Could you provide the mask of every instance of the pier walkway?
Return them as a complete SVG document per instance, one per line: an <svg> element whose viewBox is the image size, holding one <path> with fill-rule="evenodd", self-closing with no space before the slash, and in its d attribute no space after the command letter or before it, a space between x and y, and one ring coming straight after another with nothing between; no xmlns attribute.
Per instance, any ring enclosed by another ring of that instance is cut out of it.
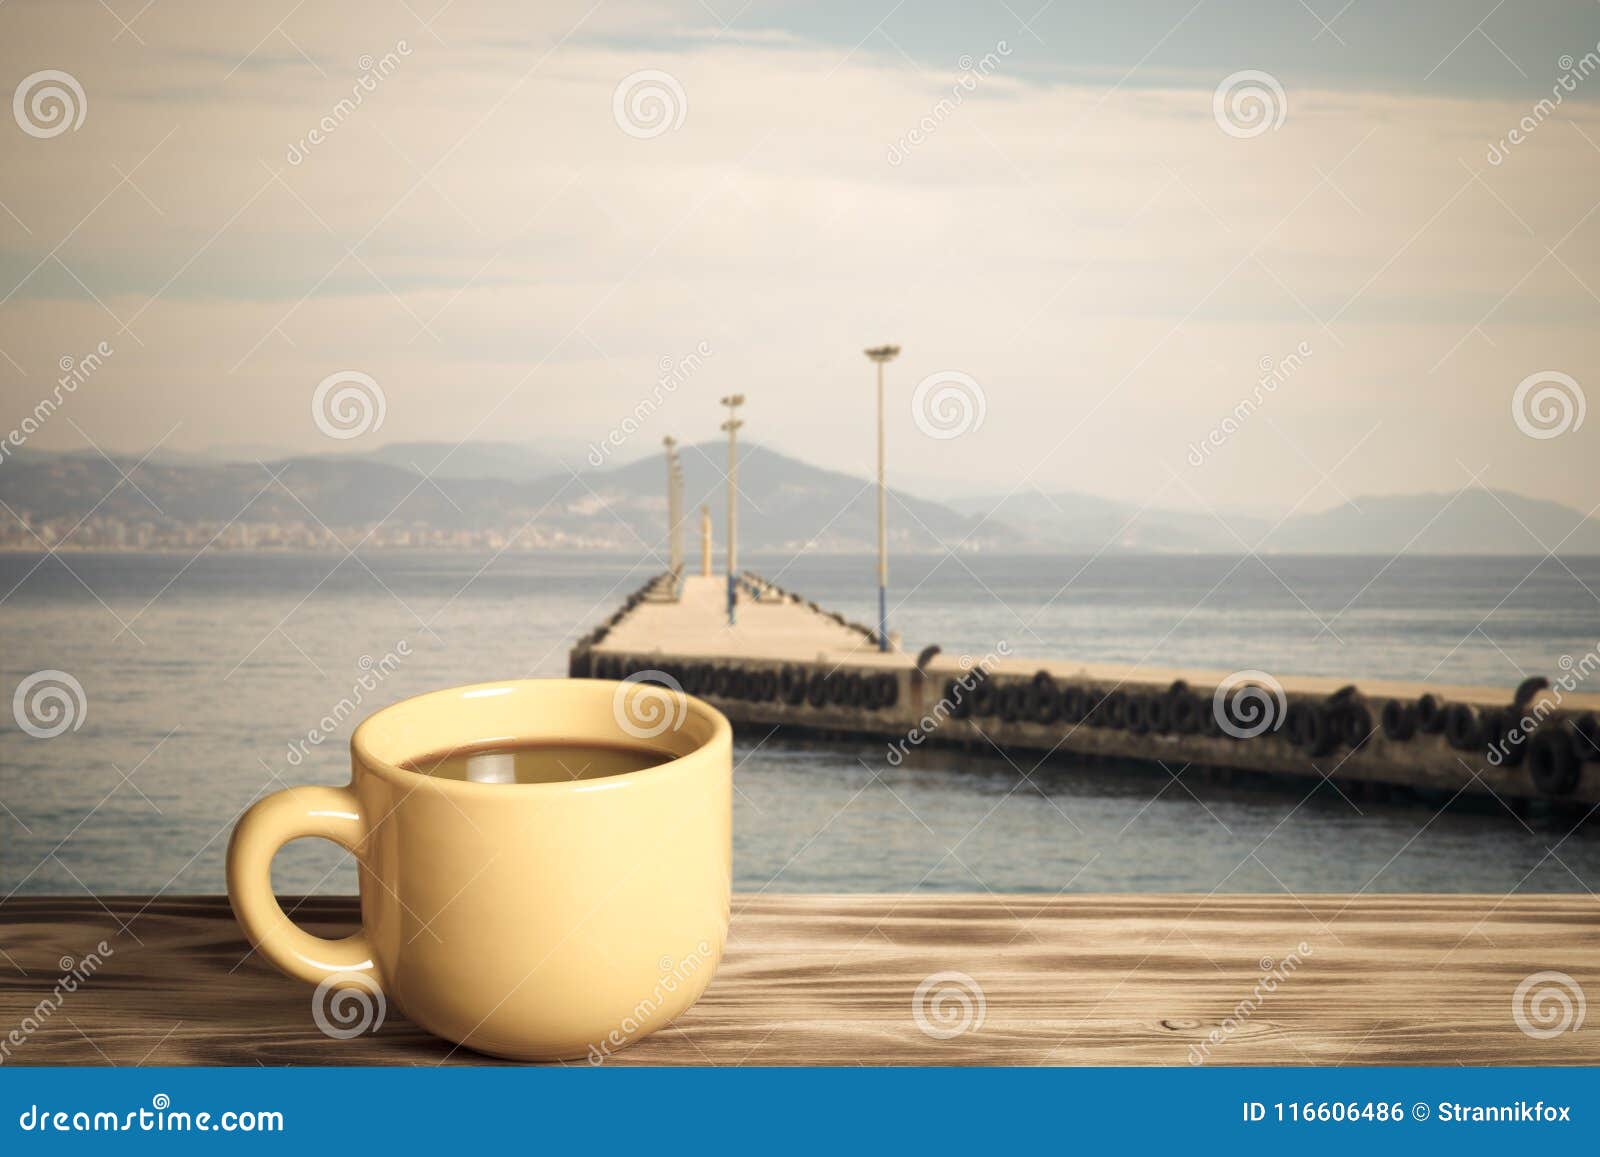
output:
<svg viewBox="0 0 1600 1157"><path fill-rule="evenodd" d="M1563 672L1501 688L1281 675L1266 672L1181 669L1019 658L1004 651L980 656L878 649L875 633L748 572L741 579L736 625L727 624L725 577L661 575L630 596L616 614L577 643L568 660L572 676L648 679L712 701L738 726L783 727L825 735L881 740L889 763L898 764L923 745L955 745L985 751L1034 753L1027 766L1053 755L1145 761L1179 776L1191 768L1213 776L1253 775L1330 782L1351 796L1418 798L1435 807L1457 794L1481 796L1516 813L1529 801L1545 801L1586 811L1600 799L1600 697Z"/></svg>

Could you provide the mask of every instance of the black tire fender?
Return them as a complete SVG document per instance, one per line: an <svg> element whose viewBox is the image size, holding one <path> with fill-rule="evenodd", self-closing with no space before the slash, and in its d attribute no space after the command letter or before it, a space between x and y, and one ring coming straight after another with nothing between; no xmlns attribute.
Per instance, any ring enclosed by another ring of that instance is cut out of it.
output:
<svg viewBox="0 0 1600 1157"><path fill-rule="evenodd" d="M1384 704L1381 714L1381 724L1385 738L1397 742L1404 742L1413 738L1418 728L1416 705L1399 699L1389 699Z"/></svg>
<svg viewBox="0 0 1600 1157"><path fill-rule="evenodd" d="M1559 796L1568 794L1577 787L1581 777L1581 766L1565 727L1544 727L1533 738L1528 760L1530 774L1536 788L1546 795Z"/></svg>
<svg viewBox="0 0 1600 1157"><path fill-rule="evenodd" d="M1478 712L1471 704L1456 703L1448 705L1444 713L1444 731L1447 742L1455 749L1461 751L1470 751L1484 745L1484 727Z"/></svg>

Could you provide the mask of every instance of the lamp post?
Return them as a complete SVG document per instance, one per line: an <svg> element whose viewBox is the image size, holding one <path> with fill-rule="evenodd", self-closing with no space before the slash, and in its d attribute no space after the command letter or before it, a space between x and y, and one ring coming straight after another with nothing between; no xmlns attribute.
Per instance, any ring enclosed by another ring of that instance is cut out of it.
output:
<svg viewBox="0 0 1600 1157"><path fill-rule="evenodd" d="M888 571L886 525L884 382L884 365L900 354L900 346L885 345L864 350L866 356L876 365L877 395L878 560L879 626L879 651L887 652L890 648L888 629L886 588Z"/></svg>
<svg viewBox="0 0 1600 1157"><path fill-rule="evenodd" d="M706 577L712 577L712 524L708 505L702 504L701 509L701 576Z"/></svg>
<svg viewBox="0 0 1600 1157"><path fill-rule="evenodd" d="M672 559L674 570L681 578L685 560L685 554L683 542L683 474L680 462L675 455L672 466L671 516L672 520Z"/></svg>
<svg viewBox="0 0 1600 1157"><path fill-rule="evenodd" d="M738 408L746 402L743 394L733 394L719 400L729 409L729 419L720 427L729 434L727 538L727 608L729 625L733 626L736 621L736 582L737 566L736 543L737 505L737 462L736 439L737 431L743 424L737 417Z"/></svg>
<svg viewBox="0 0 1600 1157"><path fill-rule="evenodd" d="M669 540L669 568L675 573L680 569L681 563L678 537L679 524L678 501L678 488L679 472L675 449L676 439L669 435L661 439L665 450L667 473L667 509Z"/></svg>

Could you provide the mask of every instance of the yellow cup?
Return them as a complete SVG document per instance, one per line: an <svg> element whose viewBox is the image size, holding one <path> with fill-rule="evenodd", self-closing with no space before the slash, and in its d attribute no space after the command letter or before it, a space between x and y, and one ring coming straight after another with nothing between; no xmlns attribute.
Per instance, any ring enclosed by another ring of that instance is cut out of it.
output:
<svg viewBox="0 0 1600 1157"><path fill-rule="evenodd" d="M731 901L731 728L720 711L680 692L644 683L549 679L485 684L423 694L379 711L362 723L351 739L352 777L347 787L296 787L265 797L244 814L234 830L226 861L230 901L248 939L273 965L336 996L339 988L363 988L438 1036L485 1053L522 1060L599 1059L674 1020L704 992L722 955ZM594 743L651 747L672 757L667 762L625 774L555 783L485 783L430 777L401 766L439 751L487 744ZM271 890L271 859L284 842L307 835L330 839L358 858L362 929L344 940L325 940L299 929L284 913Z"/></svg>

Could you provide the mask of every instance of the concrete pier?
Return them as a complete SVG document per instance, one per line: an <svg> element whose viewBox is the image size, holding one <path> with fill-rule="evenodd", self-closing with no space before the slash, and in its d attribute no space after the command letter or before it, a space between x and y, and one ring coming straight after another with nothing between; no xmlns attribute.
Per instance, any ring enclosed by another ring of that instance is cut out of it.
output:
<svg viewBox="0 0 1600 1157"><path fill-rule="evenodd" d="M930 646L918 655L880 650L876 633L747 572L742 575L737 625L728 624L724 577L662 575L634 593L611 619L578 642L569 658L576 677L647 678L709 700L738 725L771 726L884 741L886 759L897 764L921 746L954 744L982 750L1032 752L1031 764L1052 753L1154 762L1177 774L1192 766L1307 781L1384 785L1417 790L1433 801L1459 794L1497 797L1509 807L1534 799L1588 806L1600 802L1600 697L1530 678L1518 689L1430 684L1030 660L1003 653L955 656Z"/></svg>

